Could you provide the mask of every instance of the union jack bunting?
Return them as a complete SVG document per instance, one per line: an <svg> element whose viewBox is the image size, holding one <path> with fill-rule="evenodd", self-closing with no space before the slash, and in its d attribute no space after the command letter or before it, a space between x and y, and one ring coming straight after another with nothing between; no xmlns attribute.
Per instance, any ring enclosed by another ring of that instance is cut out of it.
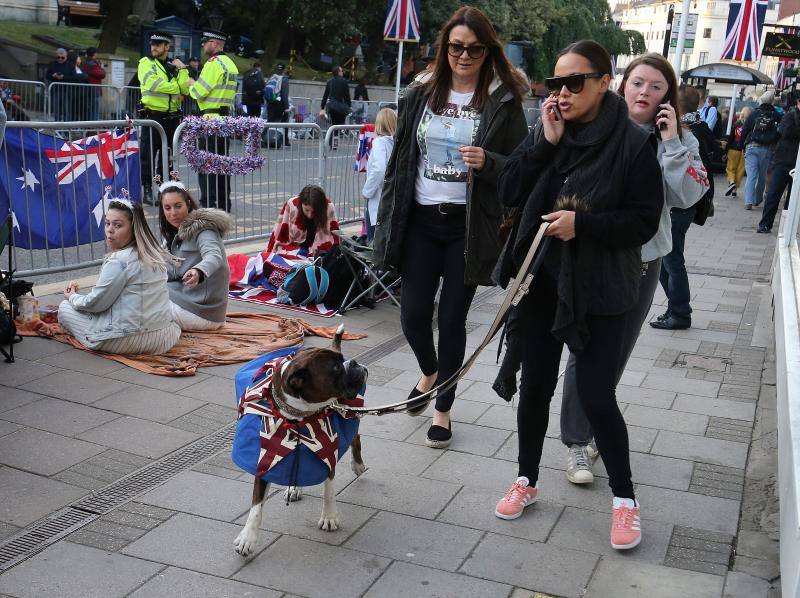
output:
<svg viewBox="0 0 800 598"><path fill-rule="evenodd" d="M761 44L761 32L765 19L768 4L768 0L730 0L729 12L726 33L726 38L722 53L721 59L749 62L758 60Z"/></svg>
<svg viewBox="0 0 800 598"><path fill-rule="evenodd" d="M389 0L388 5L388 11L384 29L384 40L389 41L409 41L418 42L420 38L419 11L419 0Z"/></svg>

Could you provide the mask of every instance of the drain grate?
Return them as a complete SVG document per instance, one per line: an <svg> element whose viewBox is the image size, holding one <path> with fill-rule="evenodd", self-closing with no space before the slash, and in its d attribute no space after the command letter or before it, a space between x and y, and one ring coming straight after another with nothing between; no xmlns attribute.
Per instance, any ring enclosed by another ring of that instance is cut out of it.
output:
<svg viewBox="0 0 800 598"><path fill-rule="evenodd" d="M19 533L0 545L0 572L7 570L89 523L205 459L232 445L235 429L234 421L214 433L83 498L63 509L38 522L34 526Z"/></svg>

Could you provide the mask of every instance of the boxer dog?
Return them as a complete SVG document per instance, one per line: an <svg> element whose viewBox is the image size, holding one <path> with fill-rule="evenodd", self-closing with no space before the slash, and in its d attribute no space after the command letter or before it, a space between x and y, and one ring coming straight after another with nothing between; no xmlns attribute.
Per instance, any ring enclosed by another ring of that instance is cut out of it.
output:
<svg viewBox="0 0 800 598"><path fill-rule="evenodd" d="M299 420L305 417L302 413L322 409L342 398L354 399L366 382L368 371L353 359L345 361L341 353L341 342L345 327L341 324L336 332L330 349L314 348L300 351L281 368L276 368L273 375L272 390L275 406L280 415L290 420ZM256 476L254 483L251 506L246 523L234 542L236 552L247 557L255 548L262 517L263 503L268 493L270 483ZM334 531L340 527L333 483L335 473L332 469L324 483L323 506L318 525L321 530ZM352 469L356 475L361 475L366 469L361 453L360 435L356 433L350 445ZM290 486L285 491L286 499L292 501L302 498L302 488Z"/></svg>

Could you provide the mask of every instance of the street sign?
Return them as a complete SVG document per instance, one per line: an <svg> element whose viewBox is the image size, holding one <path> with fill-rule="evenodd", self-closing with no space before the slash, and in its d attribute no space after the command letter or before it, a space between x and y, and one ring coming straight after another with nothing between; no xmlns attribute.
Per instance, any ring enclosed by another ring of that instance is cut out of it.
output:
<svg viewBox="0 0 800 598"><path fill-rule="evenodd" d="M770 56L775 56L783 58L800 58L800 38L796 35L784 33L768 32L765 39L763 51L763 55Z"/></svg>
<svg viewBox="0 0 800 598"><path fill-rule="evenodd" d="M693 48L697 30L698 20L698 14L689 13L686 32L685 43L685 49L689 49ZM670 39L670 47L676 48L679 33L681 18L681 13L676 12L673 18L673 22Z"/></svg>

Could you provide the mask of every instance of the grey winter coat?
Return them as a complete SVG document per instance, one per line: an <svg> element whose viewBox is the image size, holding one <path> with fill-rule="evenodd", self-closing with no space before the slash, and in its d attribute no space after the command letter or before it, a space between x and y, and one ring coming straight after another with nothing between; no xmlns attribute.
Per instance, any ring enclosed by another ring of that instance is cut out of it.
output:
<svg viewBox="0 0 800 598"><path fill-rule="evenodd" d="M211 322L224 322L226 313L230 273L222 238L231 226L230 216L220 209L200 208L190 213L180 226L176 235L169 247L170 252L184 261L170 270L168 283L169 297L172 302L190 312ZM201 282L192 290L182 283L183 274L194 267L203 273Z"/></svg>
<svg viewBox="0 0 800 598"><path fill-rule="evenodd" d="M497 179L509 155L526 136L528 131L523 109L513 101L513 94L496 78L489 89L490 95L482 113L474 145L484 148L486 159L485 166L479 171L472 171L467 188L467 230L465 242L465 285L494 285L491 274L502 248L499 231L503 218L503 209L497 194ZM412 84L401 98L398 109L398 123L394 148L387 167L379 210L374 244L376 258L385 268L398 267L401 261L404 236L413 204L419 156L417 130L427 102L422 86Z"/></svg>

